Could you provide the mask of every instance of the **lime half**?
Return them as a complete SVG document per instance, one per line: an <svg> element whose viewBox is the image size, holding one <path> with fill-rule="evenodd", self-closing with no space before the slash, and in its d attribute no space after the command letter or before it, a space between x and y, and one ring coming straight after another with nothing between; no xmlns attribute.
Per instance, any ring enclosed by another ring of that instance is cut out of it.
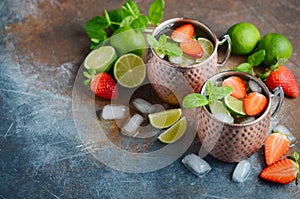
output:
<svg viewBox="0 0 300 199"><path fill-rule="evenodd" d="M115 49L111 46L102 46L90 52L84 61L84 66L86 69L90 69L92 68L96 70L97 72L101 72L110 70L111 67L117 56Z"/></svg>
<svg viewBox="0 0 300 199"><path fill-rule="evenodd" d="M144 80L146 76L146 67L144 62L142 58L134 54L129 53L129 54L122 55L116 62L114 66L114 76L119 84L127 88L132 88L137 86L141 84Z"/></svg>
<svg viewBox="0 0 300 199"><path fill-rule="evenodd" d="M208 58L209 57L210 57L213 52L214 48L214 47L211 41L205 38L201 37L199 37L198 40L198 42L201 46L204 52L202 56L201 57L196 59L196 62L202 62Z"/></svg>
<svg viewBox="0 0 300 199"><path fill-rule="evenodd" d="M172 126L161 134L158 138L161 142L169 144L170 143L172 143L180 139L184 134L186 130L187 126L187 122L186 117L183 117L179 120Z"/></svg>
<svg viewBox="0 0 300 199"><path fill-rule="evenodd" d="M225 102L225 104L229 111L236 115L241 116L245 116L246 114L244 109L244 105L243 101L229 95L230 96L226 96L224 100Z"/></svg>
<svg viewBox="0 0 300 199"><path fill-rule="evenodd" d="M177 122L179 118L180 118L182 113L181 109L171 109L167 110L155 113L149 114L148 117L151 125L156 128L160 129L167 128L171 126L176 122Z"/></svg>

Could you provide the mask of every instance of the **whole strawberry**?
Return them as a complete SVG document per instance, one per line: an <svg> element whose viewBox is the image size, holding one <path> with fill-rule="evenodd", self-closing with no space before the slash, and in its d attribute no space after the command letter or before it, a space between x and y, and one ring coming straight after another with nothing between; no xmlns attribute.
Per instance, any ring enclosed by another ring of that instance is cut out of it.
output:
<svg viewBox="0 0 300 199"><path fill-rule="evenodd" d="M107 99L116 99L118 96L118 89L114 80L109 74L103 72L101 73L95 74L94 71L90 71L88 72L84 72L84 75L89 78L84 82L86 86L89 86L92 92L97 96Z"/></svg>
<svg viewBox="0 0 300 199"><path fill-rule="evenodd" d="M296 98L298 95L299 91L298 84L294 76L288 68L284 66L278 66L278 68L272 71L269 75L266 80L266 85L267 85L269 89L273 90L274 89L278 86L281 86L286 96L293 97L291 98Z"/></svg>

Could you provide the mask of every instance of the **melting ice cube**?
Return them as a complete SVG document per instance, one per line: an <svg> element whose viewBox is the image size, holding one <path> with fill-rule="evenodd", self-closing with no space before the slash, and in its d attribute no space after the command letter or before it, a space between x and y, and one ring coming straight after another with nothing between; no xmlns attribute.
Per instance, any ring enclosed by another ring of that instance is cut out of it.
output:
<svg viewBox="0 0 300 199"><path fill-rule="evenodd" d="M141 98L137 98L135 99L134 99L132 103L134 107L142 113L146 114L150 114L150 113L154 112L155 108L152 104L145 100Z"/></svg>
<svg viewBox="0 0 300 199"><path fill-rule="evenodd" d="M108 104L103 107L102 114L102 118L107 120L118 119L122 119L129 115L129 108L127 106L123 105L112 104Z"/></svg>
<svg viewBox="0 0 300 199"><path fill-rule="evenodd" d="M273 131L276 132L280 132L286 135L287 135L288 138L290 142L290 145L293 146L297 143L297 139L286 126L282 125L275 125L277 126L273 127Z"/></svg>
<svg viewBox="0 0 300 199"><path fill-rule="evenodd" d="M214 116L215 117L221 121L223 122L230 123L232 123L230 124L234 123L234 118L231 116L227 114L223 113L217 113L219 112L213 114Z"/></svg>
<svg viewBox="0 0 300 199"><path fill-rule="evenodd" d="M194 154L189 154L182 159L182 163L194 174L199 177L201 177L203 176L211 170L211 166L204 160L200 157Z"/></svg>
<svg viewBox="0 0 300 199"><path fill-rule="evenodd" d="M255 92L262 93L262 89L258 83L252 80L249 80L248 84L249 84L250 89Z"/></svg>
<svg viewBox="0 0 300 199"><path fill-rule="evenodd" d="M144 119L141 115L137 114L136 114L132 116L123 127L122 126L121 132L125 135L133 137L137 134L138 134L138 129L142 123Z"/></svg>
<svg viewBox="0 0 300 199"><path fill-rule="evenodd" d="M233 173L232 180L233 178L233 181L241 183L245 181L249 175L251 170L251 166L249 162L247 160L243 160L239 162L236 167Z"/></svg>

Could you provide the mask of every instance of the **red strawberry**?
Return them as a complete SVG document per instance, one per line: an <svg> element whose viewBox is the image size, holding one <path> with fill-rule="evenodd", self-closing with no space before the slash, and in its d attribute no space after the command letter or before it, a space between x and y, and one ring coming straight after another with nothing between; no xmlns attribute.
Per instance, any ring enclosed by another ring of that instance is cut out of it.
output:
<svg viewBox="0 0 300 199"><path fill-rule="evenodd" d="M198 42L198 41L190 39L191 40L187 40L181 43L180 42L180 47L184 53L195 58L198 58L202 56L204 51L203 50L201 46Z"/></svg>
<svg viewBox="0 0 300 199"><path fill-rule="evenodd" d="M235 97L236 98L241 99L245 97L246 95L246 85L243 80L239 77L235 76L231 76L223 81L222 85L225 86L229 86L233 88L233 93L232 91L231 96Z"/></svg>
<svg viewBox="0 0 300 199"><path fill-rule="evenodd" d="M268 136L265 141L265 156L266 164L269 165L270 165L278 161L281 157L285 155L289 149L290 145L290 143L287 137L281 133L277 132L278 133L273 133Z"/></svg>
<svg viewBox="0 0 300 199"><path fill-rule="evenodd" d="M172 39L177 42L183 42L183 41L191 39L194 35L194 28L192 24L186 23L188 24L185 24L177 28L173 31L171 35L171 39Z"/></svg>
<svg viewBox="0 0 300 199"><path fill-rule="evenodd" d="M298 96L299 91L298 84L294 76L288 68L284 66L278 66L278 68L272 71L269 75L266 80L266 84L270 90L272 90L276 88L277 86L281 86L285 94L285 95L295 98Z"/></svg>
<svg viewBox="0 0 300 199"><path fill-rule="evenodd" d="M267 105L268 101L266 97L264 95L257 92L251 92L245 97L244 102L244 108L247 115L252 116L258 115L260 113L264 110Z"/></svg>
<svg viewBox="0 0 300 199"><path fill-rule="evenodd" d="M298 155L294 155L294 157L285 158L267 167L260 173L260 177L267 180L278 183L283 184L287 184L295 180L296 180L296 184L297 184L299 173Z"/></svg>
<svg viewBox="0 0 300 199"><path fill-rule="evenodd" d="M114 80L111 76L106 73L100 73L96 75L91 79L90 86L91 91L97 96L107 99L116 99L118 96L118 90L116 84Z"/></svg>

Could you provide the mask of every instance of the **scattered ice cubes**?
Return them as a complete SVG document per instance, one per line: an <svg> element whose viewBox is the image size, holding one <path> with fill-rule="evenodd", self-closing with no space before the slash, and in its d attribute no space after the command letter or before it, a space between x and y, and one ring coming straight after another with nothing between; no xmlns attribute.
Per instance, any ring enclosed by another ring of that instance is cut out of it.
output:
<svg viewBox="0 0 300 199"><path fill-rule="evenodd" d="M287 127L283 125L277 125L273 127L273 131L276 132L280 132L286 135L290 142L290 145L293 146L297 143L297 139Z"/></svg>
<svg viewBox="0 0 300 199"><path fill-rule="evenodd" d="M218 113L219 112L212 114L212 115L221 121L227 123L233 124L234 122L234 118L231 116L227 114L223 113Z"/></svg>
<svg viewBox="0 0 300 199"><path fill-rule="evenodd" d="M138 134L137 134L133 137L142 138L147 138L152 137L156 135L160 132L160 129L158 129L149 124L149 125L144 126L141 128L139 130Z"/></svg>
<svg viewBox="0 0 300 199"><path fill-rule="evenodd" d="M112 104L108 104L103 107L102 114L102 118L106 120L118 119L122 119L128 116L129 114L129 108L127 106L123 105Z"/></svg>
<svg viewBox="0 0 300 199"><path fill-rule="evenodd" d="M252 80L249 80L248 84L249 84L250 89L255 92L262 93L262 89L258 83Z"/></svg>
<svg viewBox="0 0 300 199"><path fill-rule="evenodd" d="M190 154L188 155L187 155L182 159L182 163L194 174L199 177L201 177L205 175L207 173L212 169L210 165L204 160L200 157L194 154Z"/></svg>
<svg viewBox="0 0 300 199"><path fill-rule="evenodd" d="M142 123L144 119L141 115L137 114L134 114L121 129L121 133L123 133L123 134L128 136L133 137L138 134L138 129Z"/></svg>
<svg viewBox="0 0 300 199"><path fill-rule="evenodd" d="M232 177L233 181L237 182L242 183L247 179L251 171L251 167L250 162L246 160L243 160L239 162L235 168L234 173L233 171L233 175Z"/></svg>
<svg viewBox="0 0 300 199"><path fill-rule="evenodd" d="M155 107L152 104L145 100L141 98L138 98L134 99L132 103L135 108L142 113L147 114L153 113L155 111Z"/></svg>

